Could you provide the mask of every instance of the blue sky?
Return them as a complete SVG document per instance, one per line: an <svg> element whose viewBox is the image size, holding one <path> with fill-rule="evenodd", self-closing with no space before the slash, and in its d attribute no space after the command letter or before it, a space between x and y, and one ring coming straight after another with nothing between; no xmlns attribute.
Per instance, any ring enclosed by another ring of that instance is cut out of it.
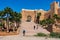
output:
<svg viewBox="0 0 60 40"><path fill-rule="evenodd" d="M40 9L49 10L50 8L50 4L54 1L59 1L60 2L59 0L0 0L0 10L2 10L6 7L10 7L11 8L15 11L20 12L22 8L29 9Z"/></svg>

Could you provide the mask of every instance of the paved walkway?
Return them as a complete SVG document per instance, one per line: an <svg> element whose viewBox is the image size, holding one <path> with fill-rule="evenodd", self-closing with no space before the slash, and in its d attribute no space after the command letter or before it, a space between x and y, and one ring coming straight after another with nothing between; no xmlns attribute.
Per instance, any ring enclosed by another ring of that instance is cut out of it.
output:
<svg viewBox="0 0 60 40"><path fill-rule="evenodd" d="M56 38L47 38L47 39L44 37L35 37L31 36L29 37L25 36L25 37L18 35L14 36L3 36L5 37L1 36L0 35L0 40L60 40L60 39Z"/></svg>
<svg viewBox="0 0 60 40"><path fill-rule="evenodd" d="M39 32L50 33L48 31L40 27L38 30L34 30L33 27L35 25L37 25L32 22L33 23L28 23L26 22L21 25L22 26L20 30L21 30L19 35L7 36L0 36L0 40L60 40L60 39L56 38L47 38L47 39L44 37L39 37L31 36ZM22 31L23 29L27 30L26 33L26 35L30 35L28 36L22 36Z"/></svg>
<svg viewBox="0 0 60 40"><path fill-rule="evenodd" d="M21 30L20 34L22 35L22 31L25 30L26 30L26 35L34 35L41 32L42 33L49 34L51 32L49 32L45 29L43 28L39 25L37 30L37 24L36 24L33 22L22 22L21 24L21 28L20 32ZM35 25L35 29L34 31L34 27Z"/></svg>

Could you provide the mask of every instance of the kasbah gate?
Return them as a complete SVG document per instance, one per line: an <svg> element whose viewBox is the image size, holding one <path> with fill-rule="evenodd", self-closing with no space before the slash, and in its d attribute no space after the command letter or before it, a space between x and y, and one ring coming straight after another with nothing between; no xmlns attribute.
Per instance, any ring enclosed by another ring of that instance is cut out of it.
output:
<svg viewBox="0 0 60 40"><path fill-rule="evenodd" d="M50 9L47 11L46 11L42 9L36 10L38 9L33 10L27 9L22 9L22 13L21 11L22 15L22 21L24 22L28 20L31 22L36 22L37 17L36 19L36 17L38 13L41 13L41 17L40 15L39 20L43 20L48 18L50 18L48 17L53 18L53 15L56 14L59 16L60 16L60 11L59 2L54 1L54 3L53 1L50 5ZM56 32L60 32L60 27L59 23L60 25L60 20L56 20L56 23L52 26L54 27L49 27L48 29L51 33L51 31ZM55 24L56 24L56 25L55 26Z"/></svg>

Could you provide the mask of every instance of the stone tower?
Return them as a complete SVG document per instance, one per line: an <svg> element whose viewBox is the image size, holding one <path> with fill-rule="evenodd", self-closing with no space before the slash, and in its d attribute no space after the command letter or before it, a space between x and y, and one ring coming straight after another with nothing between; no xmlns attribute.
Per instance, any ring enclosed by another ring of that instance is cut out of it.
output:
<svg viewBox="0 0 60 40"><path fill-rule="evenodd" d="M54 1L51 5L50 8L52 13L54 14L58 14L59 2Z"/></svg>

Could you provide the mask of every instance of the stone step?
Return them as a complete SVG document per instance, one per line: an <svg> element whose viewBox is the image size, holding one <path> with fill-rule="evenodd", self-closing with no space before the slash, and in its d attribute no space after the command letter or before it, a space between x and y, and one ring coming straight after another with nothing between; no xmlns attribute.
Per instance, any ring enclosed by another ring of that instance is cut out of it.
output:
<svg viewBox="0 0 60 40"><path fill-rule="evenodd" d="M49 32L45 29L44 29L39 25L38 24L38 29L34 30L34 26L36 26L37 29L37 24L36 24L33 22L22 22L21 25L21 35L23 31L23 29L26 30L26 35L33 35L41 32L44 33L48 34Z"/></svg>

